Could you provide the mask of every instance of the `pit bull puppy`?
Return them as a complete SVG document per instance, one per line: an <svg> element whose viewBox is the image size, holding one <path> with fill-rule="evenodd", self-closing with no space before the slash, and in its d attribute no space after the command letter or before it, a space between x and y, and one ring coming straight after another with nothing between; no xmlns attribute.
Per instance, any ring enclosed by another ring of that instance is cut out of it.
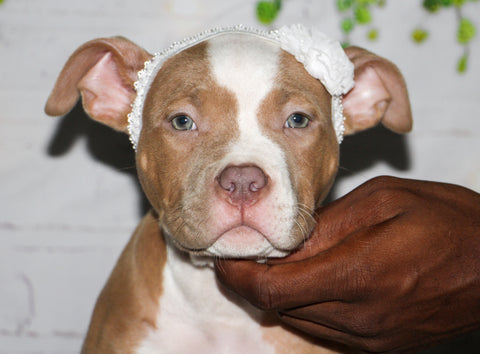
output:
<svg viewBox="0 0 480 354"><path fill-rule="evenodd" d="M392 63L356 47L342 48L335 42L314 31L298 26L270 33L263 33L240 27L213 30L174 44L166 51L153 56L127 39L118 37L93 40L81 46L66 63L47 102L46 113L55 116L67 114L81 96L84 108L90 117L130 136L136 150L138 177L153 208L142 220L122 254L97 302L83 348L83 353L317 353L329 351L321 343L281 325L272 314L262 312L218 286L210 264L213 257L238 257L262 260L285 256L301 245L314 227L313 214L329 191L337 171L340 142L343 136L372 127L380 122L395 132L408 132L412 124L407 92L402 76Z"/></svg>

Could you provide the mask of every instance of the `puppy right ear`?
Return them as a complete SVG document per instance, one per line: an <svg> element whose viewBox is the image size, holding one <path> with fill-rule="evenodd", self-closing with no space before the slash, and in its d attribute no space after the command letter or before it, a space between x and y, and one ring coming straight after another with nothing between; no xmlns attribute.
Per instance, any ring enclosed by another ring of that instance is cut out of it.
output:
<svg viewBox="0 0 480 354"><path fill-rule="evenodd" d="M150 54L132 42L122 37L96 39L86 43L77 49L68 60L61 72L49 97L44 110L48 115L57 116L66 114L73 108L81 95L84 109L90 117L119 131L127 132L128 122L127 116L131 109L131 105L135 98L135 91L133 85L137 78L137 72L144 67L144 63L151 58Z"/></svg>
<svg viewBox="0 0 480 354"><path fill-rule="evenodd" d="M346 47L345 52L355 67L355 87L343 97L345 121L345 135L352 134L372 127L381 122L387 128L398 133L408 133L412 128L412 114L407 89L403 76L394 64L385 59L358 47Z"/></svg>

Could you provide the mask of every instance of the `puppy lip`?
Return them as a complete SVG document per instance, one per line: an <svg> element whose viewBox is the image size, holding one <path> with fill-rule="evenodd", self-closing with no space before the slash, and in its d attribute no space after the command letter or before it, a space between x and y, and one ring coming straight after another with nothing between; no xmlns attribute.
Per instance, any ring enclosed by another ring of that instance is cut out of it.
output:
<svg viewBox="0 0 480 354"><path fill-rule="evenodd" d="M270 243L267 237L256 228L245 223L241 223L236 224L225 229L218 233L218 235L212 238L209 243L204 246L198 247L191 247L183 243L176 239L173 239L174 244L180 249L186 251L190 253L201 254L211 247L220 239L226 234L237 229L244 228L255 232L265 239Z"/></svg>
<svg viewBox="0 0 480 354"><path fill-rule="evenodd" d="M217 240L219 239L229 232L237 229L244 228L255 231L263 237L266 238L266 237L263 233L253 226L252 226L247 223L242 223L244 222L237 224L230 227L224 231L222 231L213 243Z"/></svg>
<svg viewBox="0 0 480 354"><path fill-rule="evenodd" d="M236 258L241 257L262 257L267 255L276 249L267 237L257 229L246 224L239 224L229 228L220 234L211 244L206 250L210 254L223 257L232 257Z"/></svg>
<svg viewBox="0 0 480 354"><path fill-rule="evenodd" d="M239 223L231 226L221 231L214 237L210 240L210 243L203 249L207 249L211 247L219 240L230 232L242 229L248 230L250 232L255 232L270 243L270 242L266 236L259 230L253 226L249 225L248 223L240 222Z"/></svg>
<svg viewBox="0 0 480 354"><path fill-rule="evenodd" d="M257 260L265 260L271 258L282 258L288 255L293 251L289 248L285 249L276 247L269 238L254 227L249 225L240 223L233 226L219 233L217 237L213 238L209 244L202 247L188 247L174 239L174 242L178 248L196 257L217 257L237 259L239 258ZM250 239L250 243L246 243L254 247L250 250L244 245L239 245L243 236ZM246 235L238 235L232 234L228 235L231 231L241 233L249 231L253 233ZM225 248L226 245L221 243L224 236L233 238L225 242L231 244Z"/></svg>

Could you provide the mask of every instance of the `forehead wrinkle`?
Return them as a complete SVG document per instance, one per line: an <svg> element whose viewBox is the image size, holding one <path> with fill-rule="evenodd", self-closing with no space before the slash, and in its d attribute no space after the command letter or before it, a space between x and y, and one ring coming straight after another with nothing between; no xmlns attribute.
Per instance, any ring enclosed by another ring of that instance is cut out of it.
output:
<svg viewBox="0 0 480 354"><path fill-rule="evenodd" d="M209 87L197 87L193 86L191 87L186 87L181 89L177 92L174 92L166 103L173 105L184 102L189 103L199 108L209 97L213 89L212 87L208 88Z"/></svg>
<svg viewBox="0 0 480 354"><path fill-rule="evenodd" d="M281 109L289 104L301 106L305 107L308 111L312 111L316 114L320 114L320 115L325 117L329 117L330 111L326 111L324 106L318 104L318 100L311 92L307 91L303 91L295 88L290 90L285 88L278 88L274 90L276 98L275 103L278 104L280 110ZM265 98L262 106L266 104L271 104L267 98ZM263 109L259 106L259 110ZM307 113L309 112L302 112Z"/></svg>

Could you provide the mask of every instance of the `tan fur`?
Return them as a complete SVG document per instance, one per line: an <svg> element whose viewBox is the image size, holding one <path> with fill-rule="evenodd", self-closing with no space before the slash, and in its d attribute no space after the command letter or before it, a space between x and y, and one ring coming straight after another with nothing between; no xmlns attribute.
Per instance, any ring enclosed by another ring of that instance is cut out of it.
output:
<svg viewBox="0 0 480 354"><path fill-rule="evenodd" d="M146 334L148 330L155 327L159 299L162 293L162 273L166 259L166 250L164 240L158 225L157 215L152 210L143 218L126 247L98 299L82 351L82 353L125 353L131 351Z"/></svg>

